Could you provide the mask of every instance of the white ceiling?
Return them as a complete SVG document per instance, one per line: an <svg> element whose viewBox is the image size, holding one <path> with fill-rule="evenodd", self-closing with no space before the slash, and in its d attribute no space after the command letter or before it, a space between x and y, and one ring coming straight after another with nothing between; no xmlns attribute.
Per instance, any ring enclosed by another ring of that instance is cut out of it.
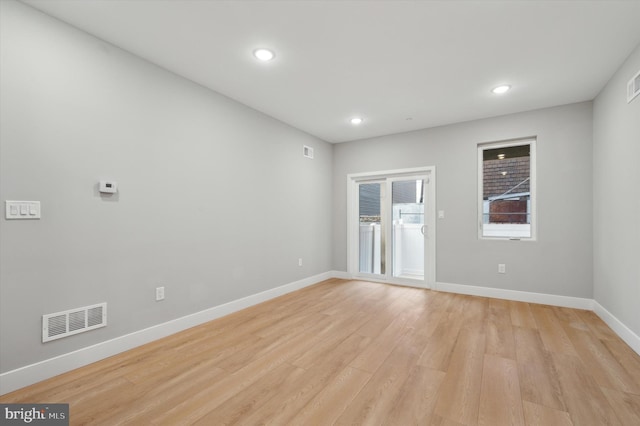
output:
<svg viewBox="0 0 640 426"><path fill-rule="evenodd" d="M640 0L610 1L325 1L89 0L22 0L28 4L163 67L327 141L341 142L593 99L634 48L640 44ZM257 46L275 49L276 59L268 63L258 63L251 54ZM514 89L500 97L489 92L492 87L502 83L512 84ZM366 120L359 126L350 125L349 118L358 115Z"/></svg>

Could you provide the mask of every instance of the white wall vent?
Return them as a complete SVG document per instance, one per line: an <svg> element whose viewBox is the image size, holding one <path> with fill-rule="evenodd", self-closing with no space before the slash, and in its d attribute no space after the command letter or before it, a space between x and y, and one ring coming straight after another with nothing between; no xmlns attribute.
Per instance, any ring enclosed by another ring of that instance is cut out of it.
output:
<svg viewBox="0 0 640 426"><path fill-rule="evenodd" d="M640 94L640 70L634 77L629 80L627 87L627 102L629 103Z"/></svg>
<svg viewBox="0 0 640 426"><path fill-rule="evenodd" d="M305 145L304 147L303 145L303 156L308 158L313 159L314 157L314 152L313 148Z"/></svg>
<svg viewBox="0 0 640 426"><path fill-rule="evenodd" d="M61 312L43 315L42 320L42 341L46 342L102 327L107 326L107 307L106 302L94 305L73 309Z"/></svg>

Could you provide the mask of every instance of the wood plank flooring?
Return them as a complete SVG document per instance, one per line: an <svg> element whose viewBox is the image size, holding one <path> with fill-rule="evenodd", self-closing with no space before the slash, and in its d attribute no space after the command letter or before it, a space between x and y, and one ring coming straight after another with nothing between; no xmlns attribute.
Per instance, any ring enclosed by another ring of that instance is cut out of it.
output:
<svg viewBox="0 0 640 426"><path fill-rule="evenodd" d="M357 281L329 280L157 341L0 397L1 403L69 403L71 425L207 425L230 424L257 425L530 425L640 425L640 358L592 312Z"/></svg>

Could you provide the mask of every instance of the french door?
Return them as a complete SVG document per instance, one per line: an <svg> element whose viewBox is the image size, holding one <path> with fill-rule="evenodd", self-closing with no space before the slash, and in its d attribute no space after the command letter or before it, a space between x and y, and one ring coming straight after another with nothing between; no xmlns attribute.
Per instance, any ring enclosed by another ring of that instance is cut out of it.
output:
<svg viewBox="0 0 640 426"><path fill-rule="evenodd" d="M430 288L435 281L435 228L434 224L435 204L435 167L349 175L348 179L349 191L349 236L348 240L349 272L354 276L379 281Z"/></svg>

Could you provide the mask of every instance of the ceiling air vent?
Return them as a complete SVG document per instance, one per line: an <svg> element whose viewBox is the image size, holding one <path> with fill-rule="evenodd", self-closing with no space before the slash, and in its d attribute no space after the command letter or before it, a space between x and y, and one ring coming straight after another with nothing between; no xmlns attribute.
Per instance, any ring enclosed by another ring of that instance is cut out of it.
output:
<svg viewBox="0 0 640 426"><path fill-rule="evenodd" d="M303 156L308 158L313 159L314 157L314 152L313 148L305 145L304 147L303 145Z"/></svg>
<svg viewBox="0 0 640 426"><path fill-rule="evenodd" d="M42 320L42 341L46 342L102 327L106 326L107 322L107 318L106 303L102 303L85 307L73 309L56 313L43 315Z"/></svg>
<svg viewBox="0 0 640 426"><path fill-rule="evenodd" d="M627 102L629 103L640 94L640 70L634 77L629 80L627 87Z"/></svg>

